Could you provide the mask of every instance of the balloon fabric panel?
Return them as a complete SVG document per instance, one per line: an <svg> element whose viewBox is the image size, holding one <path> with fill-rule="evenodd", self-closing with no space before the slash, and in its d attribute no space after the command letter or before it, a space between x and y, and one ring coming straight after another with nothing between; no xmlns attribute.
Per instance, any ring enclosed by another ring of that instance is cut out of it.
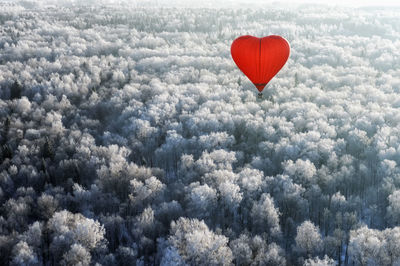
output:
<svg viewBox="0 0 400 266"><path fill-rule="evenodd" d="M268 83L280 70L284 65L289 57L290 49L288 42L283 38L279 36L273 35L261 38L254 37L249 35L241 36L234 40L231 46L231 54L234 61L238 67L249 79L256 87L261 92Z"/></svg>

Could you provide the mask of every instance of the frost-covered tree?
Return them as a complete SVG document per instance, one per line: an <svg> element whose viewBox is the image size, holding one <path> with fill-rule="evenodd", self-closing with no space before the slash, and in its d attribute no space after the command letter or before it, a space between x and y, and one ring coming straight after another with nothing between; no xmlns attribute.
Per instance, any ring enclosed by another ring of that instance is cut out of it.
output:
<svg viewBox="0 0 400 266"><path fill-rule="evenodd" d="M63 255L63 260L59 263L62 265L79 265L86 266L90 264L91 258L90 252L87 251L82 245L78 244L73 244L68 252Z"/></svg>
<svg viewBox="0 0 400 266"><path fill-rule="evenodd" d="M233 254L234 258L234 263L237 265L247 265L251 264L252 261L254 256L252 247L249 236L245 234L241 234L238 239L232 240L229 244Z"/></svg>
<svg viewBox="0 0 400 266"><path fill-rule="evenodd" d="M37 265L39 262L37 256L26 242L22 241L15 245L15 246L13 250L13 256L10 264L13 265Z"/></svg>
<svg viewBox="0 0 400 266"><path fill-rule="evenodd" d="M78 259L82 258L89 263L91 258L87 259L85 254L90 254L91 251L97 248L101 248L104 243L103 241L105 232L104 227L96 221L85 217L80 214L74 214L64 210L63 211L57 212L49 219L47 226L51 236L50 248L55 260L61 259L61 255L64 260L68 259L69 255L65 255L68 249Z"/></svg>
<svg viewBox="0 0 400 266"><path fill-rule="evenodd" d="M389 217L392 224L396 225L399 223L400 215L400 190L395 190L388 198L389 204L387 208L387 212Z"/></svg>
<svg viewBox="0 0 400 266"><path fill-rule="evenodd" d="M204 222L196 219L191 219L181 218L174 222L171 223L171 231L168 240L169 244L176 249L182 259L189 264L206 265L228 265L232 263L232 250L227 246L228 240L225 236L216 234L210 230ZM165 253L169 256L170 252Z"/></svg>
<svg viewBox="0 0 400 266"><path fill-rule="evenodd" d="M279 215L279 211L275 207L274 203L270 195L265 193L266 194L262 194L260 200L257 202L255 202L251 210L251 214L253 226L253 230L258 233L262 233L266 232L266 233L276 237L280 234Z"/></svg>
<svg viewBox="0 0 400 266"><path fill-rule="evenodd" d="M335 266L336 264L336 262L332 259L325 255L321 260L319 257L311 259L311 258L306 260L304 264L304 266Z"/></svg>
<svg viewBox="0 0 400 266"><path fill-rule="evenodd" d="M307 256L313 255L321 249L322 241L321 236L319 232L319 228L315 226L312 222L308 221L304 221L297 229L297 234L295 238L296 243L296 247L302 252L306 253Z"/></svg>

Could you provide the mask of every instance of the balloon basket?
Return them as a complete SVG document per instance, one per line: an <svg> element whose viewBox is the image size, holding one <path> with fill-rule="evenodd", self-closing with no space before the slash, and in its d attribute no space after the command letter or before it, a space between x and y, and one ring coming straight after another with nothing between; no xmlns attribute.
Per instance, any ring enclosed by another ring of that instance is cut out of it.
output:
<svg viewBox="0 0 400 266"><path fill-rule="evenodd" d="M263 97L263 95L260 91L258 94L258 99L262 99Z"/></svg>

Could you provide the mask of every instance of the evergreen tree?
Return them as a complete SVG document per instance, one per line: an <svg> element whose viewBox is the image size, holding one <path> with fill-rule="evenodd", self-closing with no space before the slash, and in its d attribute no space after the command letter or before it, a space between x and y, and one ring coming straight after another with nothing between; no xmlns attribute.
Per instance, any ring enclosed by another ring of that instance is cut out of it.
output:
<svg viewBox="0 0 400 266"><path fill-rule="evenodd" d="M10 99L12 100L16 99L20 99L21 97L22 90L22 86L20 85L18 81L15 81L11 87L10 90Z"/></svg>

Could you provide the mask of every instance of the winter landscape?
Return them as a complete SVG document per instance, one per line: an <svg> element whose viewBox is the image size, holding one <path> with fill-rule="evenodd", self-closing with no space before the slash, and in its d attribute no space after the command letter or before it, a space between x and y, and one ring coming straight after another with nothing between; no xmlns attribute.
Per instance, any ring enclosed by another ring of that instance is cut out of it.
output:
<svg viewBox="0 0 400 266"><path fill-rule="evenodd" d="M301 4L295 5L266 4L242 5L232 2L213 6L206 1L200 6L188 5L183 0L169 6L162 1L111 2L103 1L0 1L0 265L314 265L400 265L400 7L360 7ZM286 64L265 89L263 99L258 99L255 87L236 66L231 57L230 46L234 39L245 34L261 37L276 34L282 36L290 43L291 53Z"/></svg>

